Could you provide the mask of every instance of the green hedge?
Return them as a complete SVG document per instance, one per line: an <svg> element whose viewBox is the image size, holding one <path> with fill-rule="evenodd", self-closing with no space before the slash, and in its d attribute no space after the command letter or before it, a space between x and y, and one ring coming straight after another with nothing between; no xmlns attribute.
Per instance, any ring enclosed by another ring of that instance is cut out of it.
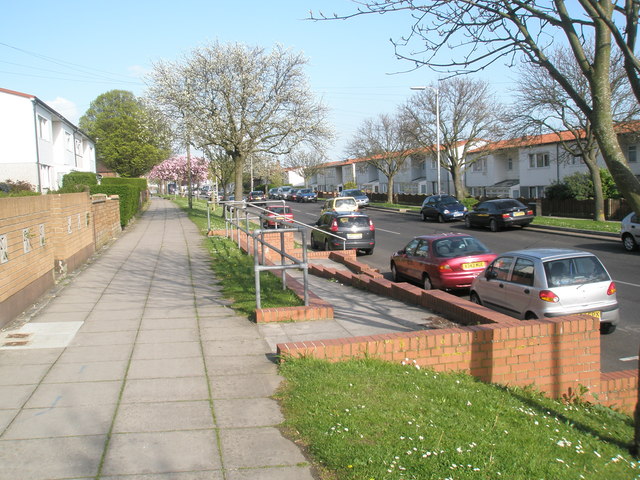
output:
<svg viewBox="0 0 640 480"><path fill-rule="evenodd" d="M97 185L97 178L95 173L91 172L71 172L64 175L62 181L62 187L70 187L76 185Z"/></svg>
<svg viewBox="0 0 640 480"><path fill-rule="evenodd" d="M101 185L133 185L141 191L146 191L148 188L147 183L147 179L143 178L134 178L112 177L104 177L101 181Z"/></svg>
<svg viewBox="0 0 640 480"><path fill-rule="evenodd" d="M110 195L118 195L120 198L120 222L123 227L127 225L129 221L137 212L139 203L139 189L135 186L131 184L123 184L119 185L115 184L103 184L91 186L90 191L91 195L100 193Z"/></svg>

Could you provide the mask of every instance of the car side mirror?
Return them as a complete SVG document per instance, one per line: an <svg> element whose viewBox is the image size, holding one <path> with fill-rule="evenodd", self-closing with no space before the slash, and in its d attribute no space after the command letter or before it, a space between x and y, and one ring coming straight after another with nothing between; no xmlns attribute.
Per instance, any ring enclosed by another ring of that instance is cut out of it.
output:
<svg viewBox="0 0 640 480"><path fill-rule="evenodd" d="M497 274L495 271L491 270L487 270L485 273L485 278L488 280L496 279L497 278Z"/></svg>

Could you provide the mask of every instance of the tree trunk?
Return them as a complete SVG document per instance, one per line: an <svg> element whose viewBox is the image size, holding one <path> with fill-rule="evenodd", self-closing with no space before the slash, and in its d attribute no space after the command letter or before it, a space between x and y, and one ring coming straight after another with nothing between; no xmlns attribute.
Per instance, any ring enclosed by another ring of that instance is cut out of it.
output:
<svg viewBox="0 0 640 480"><path fill-rule="evenodd" d="M597 151L593 148L584 158L585 163L589 171L593 185L594 201L594 221L605 221L603 188L600 174L600 170L598 166L596 157Z"/></svg>
<svg viewBox="0 0 640 480"><path fill-rule="evenodd" d="M394 177L389 175L388 180L387 199L387 203L393 204L393 195Z"/></svg>
<svg viewBox="0 0 640 480"><path fill-rule="evenodd" d="M234 151L231 155L234 161L234 165L235 171L234 173L235 183L234 193L235 197L235 201L241 201L243 197L243 177L244 161L244 157L239 151Z"/></svg>
<svg viewBox="0 0 640 480"><path fill-rule="evenodd" d="M640 183L631 170L619 144L617 136L613 126L613 118L611 104L611 90L609 81L611 49L611 34L604 22L595 21L596 48L594 56L591 88L593 100L593 109L590 120L604 160L619 190L636 213L640 213Z"/></svg>
<svg viewBox="0 0 640 480"><path fill-rule="evenodd" d="M466 189L463 183L463 179L462 175L460 171L460 166L454 163L451 167L449 171L451 175L453 181L454 187L454 194L457 199L461 201L466 197Z"/></svg>

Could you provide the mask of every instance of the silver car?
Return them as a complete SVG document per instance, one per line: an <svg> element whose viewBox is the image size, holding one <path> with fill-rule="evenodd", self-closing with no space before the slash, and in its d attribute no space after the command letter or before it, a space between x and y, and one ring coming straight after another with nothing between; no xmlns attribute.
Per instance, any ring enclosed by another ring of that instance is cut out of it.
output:
<svg viewBox="0 0 640 480"><path fill-rule="evenodd" d="M637 250L640 243L640 219L636 213L630 213L621 221L621 238L624 248L628 251L632 251Z"/></svg>
<svg viewBox="0 0 640 480"><path fill-rule="evenodd" d="M365 193L358 189L350 189L344 190L340 193L340 196L345 197L352 197L356 199L356 202L359 208L363 208L369 206L369 202L370 202L369 198Z"/></svg>
<svg viewBox="0 0 640 480"><path fill-rule="evenodd" d="M470 301L521 319L549 318L573 314L588 314L601 320L601 333L610 333L614 331L619 315L615 284L603 265L595 255L583 251L563 249L529 249L509 252L500 255L477 277L473 280L470 290Z"/></svg>

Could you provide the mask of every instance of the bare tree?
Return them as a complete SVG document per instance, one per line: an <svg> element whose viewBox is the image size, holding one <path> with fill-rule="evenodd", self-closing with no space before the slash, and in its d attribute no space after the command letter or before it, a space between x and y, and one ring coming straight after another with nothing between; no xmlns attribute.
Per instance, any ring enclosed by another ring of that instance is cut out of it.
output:
<svg viewBox="0 0 640 480"><path fill-rule="evenodd" d="M323 164L327 161L324 152L318 149L298 149L290 154L285 161L285 167L295 169L304 179L305 186L309 185L309 179L319 172L323 170Z"/></svg>
<svg viewBox="0 0 640 480"><path fill-rule="evenodd" d="M233 160L222 148L207 146L202 149L205 156L209 161L209 177L217 183L220 190L226 193L229 185L233 183L235 168Z"/></svg>
<svg viewBox="0 0 640 480"><path fill-rule="evenodd" d="M441 137L441 145L444 155L440 156L441 166L449 172L452 178L456 197L461 200L467 195L464 183L464 172L475 160L467 157L467 152L477 146L481 142L497 138L501 132L502 120L502 109L486 82L465 77L456 77L442 81L413 95L402 108L411 137L415 140L417 146L430 149L437 144L437 118L436 111L439 106L439 114Z"/></svg>
<svg viewBox="0 0 640 480"><path fill-rule="evenodd" d="M571 2L562 0L361 0L357 11L347 15L327 17L320 14L319 19L348 18L362 15L401 12L409 13L412 18L408 35L394 43L396 57L409 60L418 68L425 66L454 75L478 71L504 58L511 65L520 57L543 68L563 89L590 122L604 159L619 189L636 212L640 214L640 182L633 174L618 142L613 122L612 101L609 71L613 45L617 46L623 54L626 76L637 100L640 101L640 61L636 54L640 2L633 0L582 0ZM564 39L589 85L589 99L580 93L563 74L559 67L548 54L549 46ZM591 51L595 54L590 58L586 51Z"/></svg>
<svg viewBox="0 0 640 480"><path fill-rule="evenodd" d="M377 118L365 120L355 133L353 138L346 147L347 153L351 156L358 158L366 158L366 162L376 168L388 178L387 201L393 204L394 177L402 168L411 151L413 143L406 133L407 129L400 114L393 115L381 114Z"/></svg>
<svg viewBox="0 0 640 480"><path fill-rule="evenodd" d="M222 148L233 160L235 168L235 198L241 198L243 171L248 157L258 154L285 155L300 144L313 143L331 135L326 121L327 111L322 103L314 101L303 72L307 60L277 45L270 53L259 47L250 47L240 44L221 44L216 42L192 51L182 62L173 64L161 62L155 65L151 76L155 98L182 114L190 138L198 148L213 146Z"/></svg>
<svg viewBox="0 0 640 480"><path fill-rule="evenodd" d="M557 82L550 78L545 69L530 63L524 63L518 70L518 83L512 108L513 112L512 130L515 135L536 134L550 132L556 133L567 156L582 158L589 171L594 188L594 220L605 221L603 186L600 175L600 168L597 162L599 147L591 123ZM638 115L639 109L626 78L621 55L613 56L611 68L611 89L614 100L612 110L615 121L620 122L631 119ZM568 49L559 49L551 55L551 59L577 91L586 98L590 97L589 86L581 72L575 58Z"/></svg>

